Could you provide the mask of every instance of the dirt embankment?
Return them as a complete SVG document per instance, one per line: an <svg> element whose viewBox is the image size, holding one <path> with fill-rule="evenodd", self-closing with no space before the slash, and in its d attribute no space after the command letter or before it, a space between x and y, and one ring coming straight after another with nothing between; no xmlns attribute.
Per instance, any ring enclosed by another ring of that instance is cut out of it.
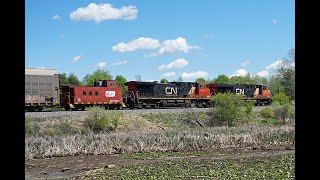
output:
<svg viewBox="0 0 320 180"><path fill-rule="evenodd" d="M205 155L191 156L182 156L162 158L158 158L150 160L146 160L128 159L118 157L111 155L97 155L77 156L57 157L41 159L33 159L25 161L25 179L66 179L64 178L80 179L82 175L86 173L95 169L102 168L112 168L116 166L137 164L140 163L148 164L153 163L157 163L161 161L176 161L180 160L195 161L200 161L204 160L209 161L216 161L228 159L236 159L258 157L267 157L283 155L290 154L295 154L295 148L293 144L289 146L259 147L233 148L219 149L212 149L206 151L221 151L218 155L212 156ZM236 152L240 151L243 153L225 153L232 151Z"/></svg>

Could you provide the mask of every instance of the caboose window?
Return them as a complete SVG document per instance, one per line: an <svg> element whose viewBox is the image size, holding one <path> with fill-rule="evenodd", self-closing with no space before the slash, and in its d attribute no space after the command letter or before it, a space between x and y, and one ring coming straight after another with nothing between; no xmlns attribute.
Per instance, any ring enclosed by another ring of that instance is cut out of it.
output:
<svg viewBox="0 0 320 180"><path fill-rule="evenodd" d="M86 91L83 91L83 96L86 96Z"/></svg>
<svg viewBox="0 0 320 180"><path fill-rule="evenodd" d="M96 90L95 92L95 96L98 96L98 92Z"/></svg>
<svg viewBox="0 0 320 180"><path fill-rule="evenodd" d="M110 86L114 86L114 82L110 82Z"/></svg>
<svg viewBox="0 0 320 180"><path fill-rule="evenodd" d="M92 91L90 91L89 94L90 97L92 95Z"/></svg>

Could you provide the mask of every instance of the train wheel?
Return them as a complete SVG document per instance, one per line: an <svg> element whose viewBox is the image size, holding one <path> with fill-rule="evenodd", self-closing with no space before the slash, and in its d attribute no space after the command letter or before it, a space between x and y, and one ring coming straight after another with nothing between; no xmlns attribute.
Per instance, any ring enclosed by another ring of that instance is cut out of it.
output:
<svg viewBox="0 0 320 180"><path fill-rule="evenodd" d="M195 108L196 106L196 104L195 103L191 103L190 106L191 108Z"/></svg>
<svg viewBox="0 0 320 180"><path fill-rule="evenodd" d="M123 108L122 105L119 105L117 109L120 110L124 109Z"/></svg>
<svg viewBox="0 0 320 180"><path fill-rule="evenodd" d="M64 107L65 111L69 111L70 107L71 106L67 105Z"/></svg>

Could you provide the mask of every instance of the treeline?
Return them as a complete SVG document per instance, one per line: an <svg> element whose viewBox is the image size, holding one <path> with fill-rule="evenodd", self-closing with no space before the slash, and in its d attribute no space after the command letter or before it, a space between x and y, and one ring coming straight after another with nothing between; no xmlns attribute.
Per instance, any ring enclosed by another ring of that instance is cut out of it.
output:
<svg viewBox="0 0 320 180"><path fill-rule="evenodd" d="M291 99L289 100L295 100L295 49L290 49L287 56L283 58L282 64L281 62L275 71L271 76L267 77L253 76L248 73L246 76L235 76L229 77L226 75L219 75L218 77L211 80L202 78L197 78L196 81L199 82L203 82L207 84L212 83L237 84L260 84L267 85L273 95L283 93ZM112 80L113 76L109 74L109 72L105 70L98 69L91 74L87 74L81 82L74 73L70 73L68 77L66 73L60 74L60 85L82 85L93 86L94 81L103 79L104 80ZM127 91L127 87L123 84L127 82L127 80L124 76L120 75L116 75L115 79L122 88L125 94ZM135 75L136 80L141 81L141 75ZM161 79L160 82L165 83L170 82L166 79ZM181 77L175 81L184 81Z"/></svg>

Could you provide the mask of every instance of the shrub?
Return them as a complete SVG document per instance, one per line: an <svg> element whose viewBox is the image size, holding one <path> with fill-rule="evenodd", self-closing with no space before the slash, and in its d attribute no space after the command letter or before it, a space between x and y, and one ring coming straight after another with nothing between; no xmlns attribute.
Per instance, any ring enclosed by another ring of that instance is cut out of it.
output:
<svg viewBox="0 0 320 180"><path fill-rule="evenodd" d="M98 131L107 130L108 126L109 128L110 121L106 111L102 108L98 107L87 108L87 116L85 122L85 126L94 131Z"/></svg>
<svg viewBox="0 0 320 180"><path fill-rule="evenodd" d="M60 121L60 123L56 125L56 132L60 134L61 135L73 134L77 132L76 128L74 128L71 124L70 120L67 117L67 119Z"/></svg>
<svg viewBox="0 0 320 180"><path fill-rule="evenodd" d="M272 109L268 107L266 108L261 110L259 113L260 114L262 118L274 118L274 113Z"/></svg>
<svg viewBox="0 0 320 180"><path fill-rule="evenodd" d="M255 115L254 116L254 112L253 110L255 106L253 101L249 101L244 103L245 109L245 115L244 113L245 117L244 122L248 122L252 120L253 120Z"/></svg>
<svg viewBox="0 0 320 180"><path fill-rule="evenodd" d="M123 115L119 112L114 112L112 116L111 124L112 123L114 127L113 129L115 129L119 126L121 117Z"/></svg>
<svg viewBox="0 0 320 180"><path fill-rule="evenodd" d="M261 120L261 123L263 124L267 124L278 125L282 123L278 120L279 119L274 118L265 118Z"/></svg>
<svg viewBox="0 0 320 180"><path fill-rule="evenodd" d="M27 117L25 117L25 134L28 135L34 135L38 134L39 130L39 126L38 128L37 124L34 123L31 118Z"/></svg>
<svg viewBox="0 0 320 180"><path fill-rule="evenodd" d="M281 119L284 124L286 120L287 119L294 119L295 114L294 110L294 106L290 104L285 104L285 105L278 107L274 109L274 114L276 118Z"/></svg>
<svg viewBox="0 0 320 180"><path fill-rule="evenodd" d="M281 105L288 104L290 103L290 99L289 98L285 93L281 92L279 93L274 95L273 98L273 103L277 105L277 104Z"/></svg>
<svg viewBox="0 0 320 180"><path fill-rule="evenodd" d="M211 100L214 106L213 110L214 114L214 119L218 119L218 121L227 122L225 123L229 126L233 126L241 122L247 122L247 120L253 117L253 105L248 102L248 104L242 101L240 96L230 93L220 93L214 96L213 96Z"/></svg>

